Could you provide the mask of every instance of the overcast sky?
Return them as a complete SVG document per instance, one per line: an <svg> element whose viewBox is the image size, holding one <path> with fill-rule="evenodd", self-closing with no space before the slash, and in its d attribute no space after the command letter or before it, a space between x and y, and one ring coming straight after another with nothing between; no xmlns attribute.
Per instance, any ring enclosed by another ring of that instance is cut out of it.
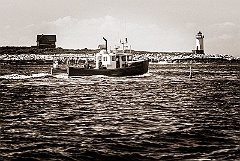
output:
<svg viewBox="0 0 240 161"><path fill-rule="evenodd" d="M240 57L240 0L0 0L1 3L0 8L0 46L29 46L36 45L37 34L57 34L57 47L81 49L86 48L94 49L104 42L102 38L103 36L107 38L110 46L118 45L119 40L128 37L129 42L134 50L156 51L191 51L195 46L195 36L200 30L204 35L205 54L228 54L236 57Z"/></svg>

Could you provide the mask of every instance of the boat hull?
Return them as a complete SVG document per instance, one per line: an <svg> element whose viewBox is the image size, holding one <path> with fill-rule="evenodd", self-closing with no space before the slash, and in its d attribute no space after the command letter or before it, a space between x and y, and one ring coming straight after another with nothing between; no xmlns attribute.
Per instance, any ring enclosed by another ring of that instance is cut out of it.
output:
<svg viewBox="0 0 240 161"><path fill-rule="evenodd" d="M66 74L67 72L67 68L51 68L51 73L52 75L61 74Z"/></svg>
<svg viewBox="0 0 240 161"><path fill-rule="evenodd" d="M138 61L133 63L128 67L112 69L90 69L73 67L69 67L68 70L68 76L85 76L98 75L115 76L119 77L120 76L128 76L141 75L147 72L148 72L148 68L149 62L148 60L144 60L142 61Z"/></svg>

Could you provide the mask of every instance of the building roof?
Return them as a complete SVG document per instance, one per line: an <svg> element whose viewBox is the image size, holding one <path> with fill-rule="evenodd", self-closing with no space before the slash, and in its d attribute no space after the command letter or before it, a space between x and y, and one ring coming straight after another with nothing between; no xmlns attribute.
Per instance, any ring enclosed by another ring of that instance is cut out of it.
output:
<svg viewBox="0 0 240 161"><path fill-rule="evenodd" d="M37 42L41 40L42 39L46 39L50 42L56 42L56 35L45 35L41 34L43 35L37 35Z"/></svg>

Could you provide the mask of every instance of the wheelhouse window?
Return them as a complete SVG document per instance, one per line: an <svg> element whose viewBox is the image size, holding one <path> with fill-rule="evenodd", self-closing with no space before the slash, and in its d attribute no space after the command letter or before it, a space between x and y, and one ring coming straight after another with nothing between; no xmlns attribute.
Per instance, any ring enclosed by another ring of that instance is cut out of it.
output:
<svg viewBox="0 0 240 161"><path fill-rule="evenodd" d="M126 56L122 56L122 61L126 61Z"/></svg>
<svg viewBox="0 0 240 161"><path fill-rule="evenodd" d="M103 57L103 61L107 61L107 57Z"/></svg>
<svg viewBox="0 0 240 161"><path fill-rule="evenodd" d="M112 56L112 61L116 61L116 57L114 56Z"/></svg>
<svg viewBox="0 0 240 161"><path fill-rule="evenodd" d="M127 60L130 61L132 61L132 56L130 54L128 57L127 55Z"/></svg>

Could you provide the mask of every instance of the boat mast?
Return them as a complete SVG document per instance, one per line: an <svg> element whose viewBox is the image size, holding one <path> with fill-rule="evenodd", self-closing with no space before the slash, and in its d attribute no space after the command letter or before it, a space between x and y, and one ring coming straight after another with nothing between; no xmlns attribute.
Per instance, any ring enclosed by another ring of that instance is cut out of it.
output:
<svg viewBox="0 0 240 161"><path fill-rule="evenodd" d="M127 38L125 38L125 42L123 41L122 43L120 39L120 42L123 46L123 54L125 50L125 44L128 43L127 40ZM126 47L127 47L127 46L126 45Z"/></svg>

